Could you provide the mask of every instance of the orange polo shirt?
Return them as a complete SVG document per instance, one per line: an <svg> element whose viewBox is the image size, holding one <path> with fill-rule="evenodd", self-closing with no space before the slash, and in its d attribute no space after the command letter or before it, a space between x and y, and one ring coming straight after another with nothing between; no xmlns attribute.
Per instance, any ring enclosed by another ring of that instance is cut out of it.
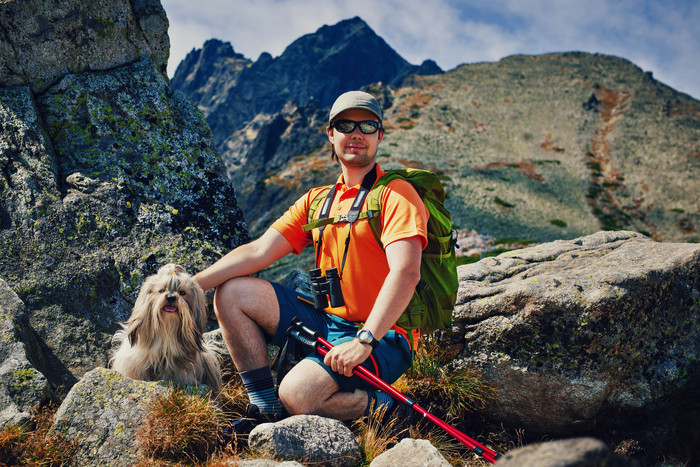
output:
<svg viewBox="0 0 700 467"><path fill-rule="evenodd" d="M327 225L323 233L322 250L319 267L324 270L335 267L340 273L346 239L350 231L351 237L346 262L343 270L341 283L345 306L325 309L327 312L355 322L365 322L369 315L389 270L386 254L373 235L367 219L360 219L351 224L341 223ZM427 244L427 228L428 212L422 200L410 183L403 180L393 180L386 187L381 198L382 242L385 246L397 240L420 236L423 249ZM312 200L327 187L313 188L296 201L272 226L284 236L293 246L295 254L299 254L312 240L317 241L319 229L315 229L311 232L305 232L301 229L307 222L307 214ZM337 189L328 217L347 214L361 186L346 187L342 174L336 183ZM377 164L377 180L385 173ZM320 216L320 204L314 217ZM405 331L395 326L399 330L405 335ZM366 202L361 211L366 210Z"/></svg>

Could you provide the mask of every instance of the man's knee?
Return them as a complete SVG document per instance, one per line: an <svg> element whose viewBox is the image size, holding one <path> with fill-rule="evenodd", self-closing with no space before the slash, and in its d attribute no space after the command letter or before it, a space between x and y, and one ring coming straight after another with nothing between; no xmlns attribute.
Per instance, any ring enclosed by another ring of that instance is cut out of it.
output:
<svg viewBox="0 0 700 467"><path fill-rule="evenodd" d="M245 276L231 279L218 286L214 296L214 308L217 319L222 326L235 325L240 326L242 318L246 317L254 322L270 336L274 336L279 320L279 306L274 289L270 282L256 278Z"/></svg>
<svg viewBox="0 0 700 467"><path fill-rule="evenodd" d="M280 384L278 390L279 398L285 408L291 415L306 414L311 413L310 401L302 395L296 380L292 380L289 378L285 378Z"/></svg>
<svg viewBox="0 0 700 467"><path fill-rule="evenodd" d="M263 300L270 300L274 299L274 292L268 282L263 280L246 276L231 278L217 287L214 296L214 308L222 310L230 308L245 309L257 305L257 303ZM267 295L272 295L272 297L267 297Z"/></svg>
<svg viewBox="0 0 700 467"><path fill-rule="evenodd" d="M279 398L290 414L315 414L320 413L324 402L339 390L334 380L317 364L309 360L303 360L292 369L281 382L279 386Z"/></svg>
<svg viewBox="0 0 700 467"><path fill-rule="evenodd" d="M238 303L237 296L240 295L241 287L241 278L232 278L217 287L213 298L214 309L217 319L221 319L221 314L227 311L232 306Z"/></svg>

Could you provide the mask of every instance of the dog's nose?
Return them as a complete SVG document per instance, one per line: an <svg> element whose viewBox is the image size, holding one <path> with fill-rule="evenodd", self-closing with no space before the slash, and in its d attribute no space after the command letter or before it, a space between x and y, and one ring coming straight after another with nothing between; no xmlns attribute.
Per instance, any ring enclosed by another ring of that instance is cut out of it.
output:
<svg viewBox="0 0 700 467"><path fill-rule="evenodd" d="M166 300L168 303L172 303L176 301L176 296L174 295L168 295L166 299Z"/></svg>

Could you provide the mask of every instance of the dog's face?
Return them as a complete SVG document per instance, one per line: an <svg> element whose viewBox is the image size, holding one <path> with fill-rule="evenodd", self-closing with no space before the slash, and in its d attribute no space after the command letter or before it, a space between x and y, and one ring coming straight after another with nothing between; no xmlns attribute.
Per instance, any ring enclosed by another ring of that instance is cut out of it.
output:
<svg viewBox="0 0 700 467"><path fill-rule="evenodd" d="M129 338L134 344L138 337L138 333L144 332L148 334L155 333L160 335L176 333L182 338L202 335L205 331L207 318L206 313L206 306L203 291L199 285L181 266L174 264L167 264L159 269L156 275L148 277L142 286L130 320L139 321L140 325L133 328L134 332L129 334Z"/></svg>

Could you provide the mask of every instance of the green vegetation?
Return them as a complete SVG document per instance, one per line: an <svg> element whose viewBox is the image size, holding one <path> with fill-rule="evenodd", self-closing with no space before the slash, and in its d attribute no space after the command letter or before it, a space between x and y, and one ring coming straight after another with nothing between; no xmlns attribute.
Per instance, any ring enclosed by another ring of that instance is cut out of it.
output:
<svg viewBox="0 0 700 467"><path fill-rule="evenodd" d="M511 208L515 207L515 205L507 202L497 196L494 197L494 202L497 204L506 208Z"/></svg>
<svg viewBox="0 0 700 467"><path fill-rule="evenodd" d="M554 220L550 220L550 224L563 228L567 227L566 221L565 223L564 221L557 219L552 219Z"/></svg>
<svg viewBox="0 0 700 467"><path fill-rule="evenodd" d="M483 407L495 397L495 390L484 382L479 371L473 368L451 368L448 364L455 356L457 349L448 346L435 337L424 336L416 353L412 369L395 383L397 390L413 397L417 400L426 400L441 401L441 408L446 418L457 420L464 419L468 413Z"/></svg>

